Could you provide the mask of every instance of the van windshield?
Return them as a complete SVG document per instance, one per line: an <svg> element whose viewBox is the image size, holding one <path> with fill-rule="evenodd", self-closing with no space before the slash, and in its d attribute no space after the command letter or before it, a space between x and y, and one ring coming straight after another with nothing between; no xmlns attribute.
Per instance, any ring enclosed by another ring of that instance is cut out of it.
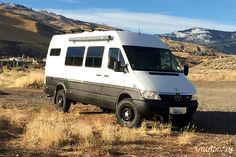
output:
<svg viewBox="0 0 236 157"><path fill-rule="evenodd" d="M124 49L127 56L132 69L134 70L147 71L154 71L173 72L182 72L182 71L176 60L170 50L166 49L154 48L148 47L128 46L123 46Z"/></svg>

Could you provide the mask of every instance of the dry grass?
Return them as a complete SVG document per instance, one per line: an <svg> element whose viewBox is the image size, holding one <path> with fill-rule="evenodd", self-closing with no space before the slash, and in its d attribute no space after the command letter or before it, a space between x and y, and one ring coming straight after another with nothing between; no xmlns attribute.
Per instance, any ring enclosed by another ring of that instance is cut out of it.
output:
<svg viewBox="0 0 236 157"><path fill-rule="evenodd" d="M34 119L27 124L26 129L24 136L24 142L27 146L31 147L35 147L43 149L61 147L75 145L79 145L88 148L97 147L106 145L110 145L115 143L126 142L135 142L140 140L151 135L171 135L171 127L163 125L149 129L145 127L145 123L142 127L135 129L134 127L133 129L111 124L104 124L100 119L95 126L91 123L85 122L81 120L73 121L69 117L74 115L65 114L58 112L51 112L42 110Z"/></svg>
<svg viewBox="0 0 236 157"><path fill-rule="evenodd" d="M179 135L177 139L178 143L178 144L182 145L193 144L191 143L195 140L196 134L193 132L184 132L183 134Z"/></svg>
<svg viewBox="0 0 236 157"><path fill-rule="evenodd" d="M96 140L92 125L82 121L78 121L76 122L71 120L69 115L58 112L51 112L44 110L42 110L32 121L27 124L26 131L24 135L24 141L27 146L31 147L35 147L35 146L42 149L53 148L68 146L74 145L83 144L84 147L92 147L96 145Z"/></svg>
<svg viewBox="0 0 236 157"><path fill-rule="evenodd" d="M117 129L118 128L113 125L107 124L109 125L104 126L101 130L101 137L102 141L103 141L108 144L110 144L114 143L117 139L116 135Z"/></svg>
<svg viewBox="0 0 236 157"><path fill-rule="evenodd" d="M38 112L31 110L7 109L1 109L4 114L0 115L6 117L11 121L19 124L26 123L25 128L25 132L22 140L25 147L45 149L52 148L60 148L66 146L78 145L88 148L98 147L102 146L111 145L116 143L129 142L136 142L140 140L144 139L149 136L154 136L171 135L171 125L156 124L151 127L147 128L146 122L139 128L133 128L122 127L116 124L107 124L98 119L95 124L87 122L77 119L82 115L78 114L74 115L74 112L66 114L60 112L54 111L50 111L43 109ZM73 115L76 120L72 120Z"/></svg>
<svg viewBox="0 0 236 157"><path fill-rule="evenodd" d="M111 144L119 142L133 142L139 140L140 137L143 137L143 132L142 128L135 129L130 128L122 127L118 125L113 125L109 124L107 125L99 128L99 129L101 133L101 141L107 144Z"/></svg>
<svg viewBox="0 0 236 157"><path fill-rule="evenodd" d="M189 78L194 81L235 81L236 79L236 57L232 56L228 56L228 57L219 58L208 60L204 60L204 62L190 69L190 73Z"/></svg>
<svg viewBox="0 0 236 157"><path fill-rule="evenodd" d="M234 70L199 70L196 69L192 70L188 77L189 77L190 80L195 81L235 81L236 79L236 71Z"/></svg>
<svg viewBox="0 0 236 157"><path fill-rule="evenodd" d="M63 123L63 117L61 114L51 113L53 114L45 113L45 111L42 111L37 117L27 124L25 136L24 134L24 141L29 145L33 147L47 148L60 146L61 145L67 140L67 127L65 123Z"/></svg>
<svg viewBox="0 0 236 157"><path fill-rule="evenodd" d="M24 123L25 120L29 117L30 117L32 112L31 109L26 110L28 111L12 108L14 109L4 109L0 108L1 117L5 117L6 118L13 124L19 124L19 125L23 123Z"/></svg>
<svg viewBox="0 0 236 157"><path fill-rule="evenodd" d="M5 70L4 68L1 74L0 72L0 85L1 87L10 88L18 87L19 88L26 87L41 88L43 85L44 74L43 70L34 69L36 70L31 69L29 70L17 69L9 70L5 68Z"/></svg>
<svg viewBox="0 0 236 157"><path fill-rule="evenodd" d="M91 125L82 121L74 122L76 121L70 121L72 120L66 117L70 115L68 115L58 112L51 112L44 110L42 110L34 119L27 124L26 131L24 135L24 141L27 146L31 147L35 147L35 146L43 149L59 147L74 145L79 145L77 144L82 143L84 147L93 147L96 143L96 141L93 130Z"/></svg>
<svg viewBox="0 0 236 157"><path fill-rule="evenodd" d="M132 128L122 127L118 125L110 125L104 126L99 130L101 130L102 140L103 141L106 143L123 142L133 142L138 141L150 135L158 136L159 135L170 135L171 133L171 125L167 125L156 123L154 123L151 127L147 128L147 123L145 122L143 122L142 126L139 128Z"/></svg>
<svg viewBox="0 0 236 157"><path fill-rule="evenodd" d="M77 121L79 122L71 126L69 126L68 131L69 129L69 133L72 139L76 143L80 142L84 144L82 145L85 147L92 147L96 146L97 142L97 140L94 133L92 126L93 125L91 125L87 123L82 121ZM76 140L80 140L81 141L76 141Z"/></svg>
<svg viewBox="0 0 236 157"><path fill-rule="evenodd" d="M19 27L19 25L23 27L21 28L27 29L25 30L31 31L37 33L38 31L36 24L36 22L32 20L24 19L19 15L10 13L9 12L5 12L7 13L4 13L4 15L13 19L20 22L19 23L18 25L15 25Z"/></svg>
<svg viewBox="0 0 236 157"><path fill-rule="evenodd" d="M132 142L137 141L141 138L139 137L143 137L142 134L139 133L142 132L142 128L137 128L139 129L133 128L121 127L118 132L117 135L118 133L118 137L121 142Z"/></svg>
<svg viewBox="0 0 236 157"><path fill-rule="evenodd" d="M145 121L142 123L142 127L144 132L145 135L145 133L149 135L170 135L171 133L171 129L172 127L170 123L168 124L164 124L158 121Z"/></svg>
<svg viewBox="0 0 236 157"><path fill-rule="evenodd" d="M182 134L178 132L171 132L170 127L156 123L148 127L145 121L142 127L137 129L129 129L121 127L116 123L114 114L99 114L100 109L91 106L73 105L70 113L65 114L57 112L50 106L48 98L39 96L45 101L39 101L33 97L38 94L40 95L43 93L38 90L32 90L32 96L30 97L31 90L27 89L6 89L2 91L10 95L0 95L1 102L0 106L0 142L3 149L2 156L10 156L18 154L21 156L50 156L42 153L49 152L53 152L59 156L137 156L154 156L158 154L160 156L168 156L172 155L183 156L187 154L190 156L209 156L209 154L196 151L202 148L221 147L229 147L234 153L229 154L227 152L211 154L221 156L235 156L235 139L234 137L235 133L234 128L226 124L232 124L232 115L234 104L230 105L223 107L232 112L222 113L226 110L217 107L217 102L222 108L222 104L228 103L226 99L234 97L231 89L232 83L226 85L231 88L221 88L225 86L216 83L209 85L208 83L200 86L210 88L210 90L203 90L203 95L211 93L212 94L208 96L216 101L211 106L203 107L203 112L199 112L196 123L198 127L197 133L193 133L189 132ZM223 95L227 90L231 92L229 96L223 99L224 103L218 103L219 99L215 99L212 95ZM215 93L209 92L214 90L215 86L223 91ZM227 139L232 140L232 143L222 143ZM40 111L39 108L45 107L45 110ZM17 123L20 125L13 125L10 123ZM9 151L4 154L4 149ZM132 133L135 137L129 137ZM212 111L222 111L220 112L210 112ZM39 152L34 155L33 152ZM51 136L55 137L50 140ZM205 103L209 103L208 99ZM28 109L30 105L32 108ZM217 119L214 121L211 119Z"/></svg>
<svg viewBox="0 0 236 157"><path fill-rule="evenodd" d="M74 112L65 114L60 112L43 109L41 111L12 109L1 109L1 111L4 115L9 115L8 117L12 122L16 122L20 124L27 123L22 126L24 131L20 133L20 140L17 139L18 144L23 148L28 149L49 151L52 150L61 150L66 156L82 154L83 155L89 152L91 154L95 155L99 154L103 156L111 151L118 146L129 145L139 145L139 143L150 141L159 143L163 142L163 138L168 140L172 138L175 145L179 147L191 144L195 139L195 132L186 132L177 136L172 136L171 127L170 125L166 125L155 122L150 124L147 122L143 122L143 125L139 128L133 128L122 127L116 124L104 122L101 118L92 122L86 120L83 114L75 114ZM63 150L71 150L68 152Z"/></svg>

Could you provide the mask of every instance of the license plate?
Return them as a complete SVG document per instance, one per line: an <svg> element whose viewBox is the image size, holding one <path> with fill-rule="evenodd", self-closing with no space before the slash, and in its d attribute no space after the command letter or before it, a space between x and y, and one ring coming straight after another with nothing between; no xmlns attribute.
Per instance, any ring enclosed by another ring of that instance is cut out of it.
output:
<svg viewBox="0 0 236 157"><path fill-rule="evenodd" d="M169 113L175 115L181 114L185 114L187 112L187 108L185 107L170 107L169 109Z"/></svg>

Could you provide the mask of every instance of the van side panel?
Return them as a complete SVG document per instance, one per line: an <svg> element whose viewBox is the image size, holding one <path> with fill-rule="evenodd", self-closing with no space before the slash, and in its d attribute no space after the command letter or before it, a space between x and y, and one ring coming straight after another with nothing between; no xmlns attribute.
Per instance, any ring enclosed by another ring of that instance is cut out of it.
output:
<svg viewBox="0 0 236 157"><path fill-rule="evenodd" d="M60 56L50 56L48 51L48 53L45 74L46 76L47 94L54 95L58 82L61 82L67 84L65 87L66 89L66 94L67 98L72 100L77 101L84 103L95 104L101 106L105 108L115 109L119 95L124 91L125 79L127 76L122 72L114 72L114 70L108 68L108 54L109 48L118 48L124 51L121 44L120 40L124 40L128 37L119 35L120 32L98 32L98 34L102 35L110 35L114 37L114 40L107 42L108 41L82 42L69 42L70 37L86 36L90 36L94 33L90 33L86 32L81 34L59 35L53 37L49 47L49 51L53 48L60 48L61 52ZM102 67L98 68L86 67L86 63L87 49L92 46L104 46L104 52L103 56ZM66 54L68 47L81 47L81 46L86 48L84 55L83 62L83 66L71 66L65 65ZM128 61L123 51L124 60Z"/></svg>
<svg viewBox="0 0 236 157"><path fill-rule="evenodd" d="M100 88L98 84L86 82L79 82L69 81L68 84L68 92L69 90L68 98L69 98L76 101L87 104L92 104L101 105L101 101Z"/></svg>
<svg viewBox="0 0 236 157"><path fill-rule="evenodd" d="M124 86L119 86L104 84L102 84L102 89L101 93L102 93L103 106L108 108L111 109L115 109L117 101L117 99L120 94L124 89Z"/></svg>

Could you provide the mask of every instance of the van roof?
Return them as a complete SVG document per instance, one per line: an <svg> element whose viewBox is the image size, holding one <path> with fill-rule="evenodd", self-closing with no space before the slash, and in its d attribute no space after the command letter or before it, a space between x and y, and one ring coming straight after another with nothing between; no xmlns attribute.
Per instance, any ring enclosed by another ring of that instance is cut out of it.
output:
<svg viewBox="0 0 236 157"><path fill-rule="evenodd" d="M119 40L122 46L123 45L149 47L161 48L165 49L169 49L169 47L164 44L157 35L151 35L147 34L130 32L126 31L95 31L91 32L85 32L72 34L68 34L56 35L52 38L63 38L63 40L78 41L82 41L86 42L91 41L113 40L115 41Z"/></svg>

